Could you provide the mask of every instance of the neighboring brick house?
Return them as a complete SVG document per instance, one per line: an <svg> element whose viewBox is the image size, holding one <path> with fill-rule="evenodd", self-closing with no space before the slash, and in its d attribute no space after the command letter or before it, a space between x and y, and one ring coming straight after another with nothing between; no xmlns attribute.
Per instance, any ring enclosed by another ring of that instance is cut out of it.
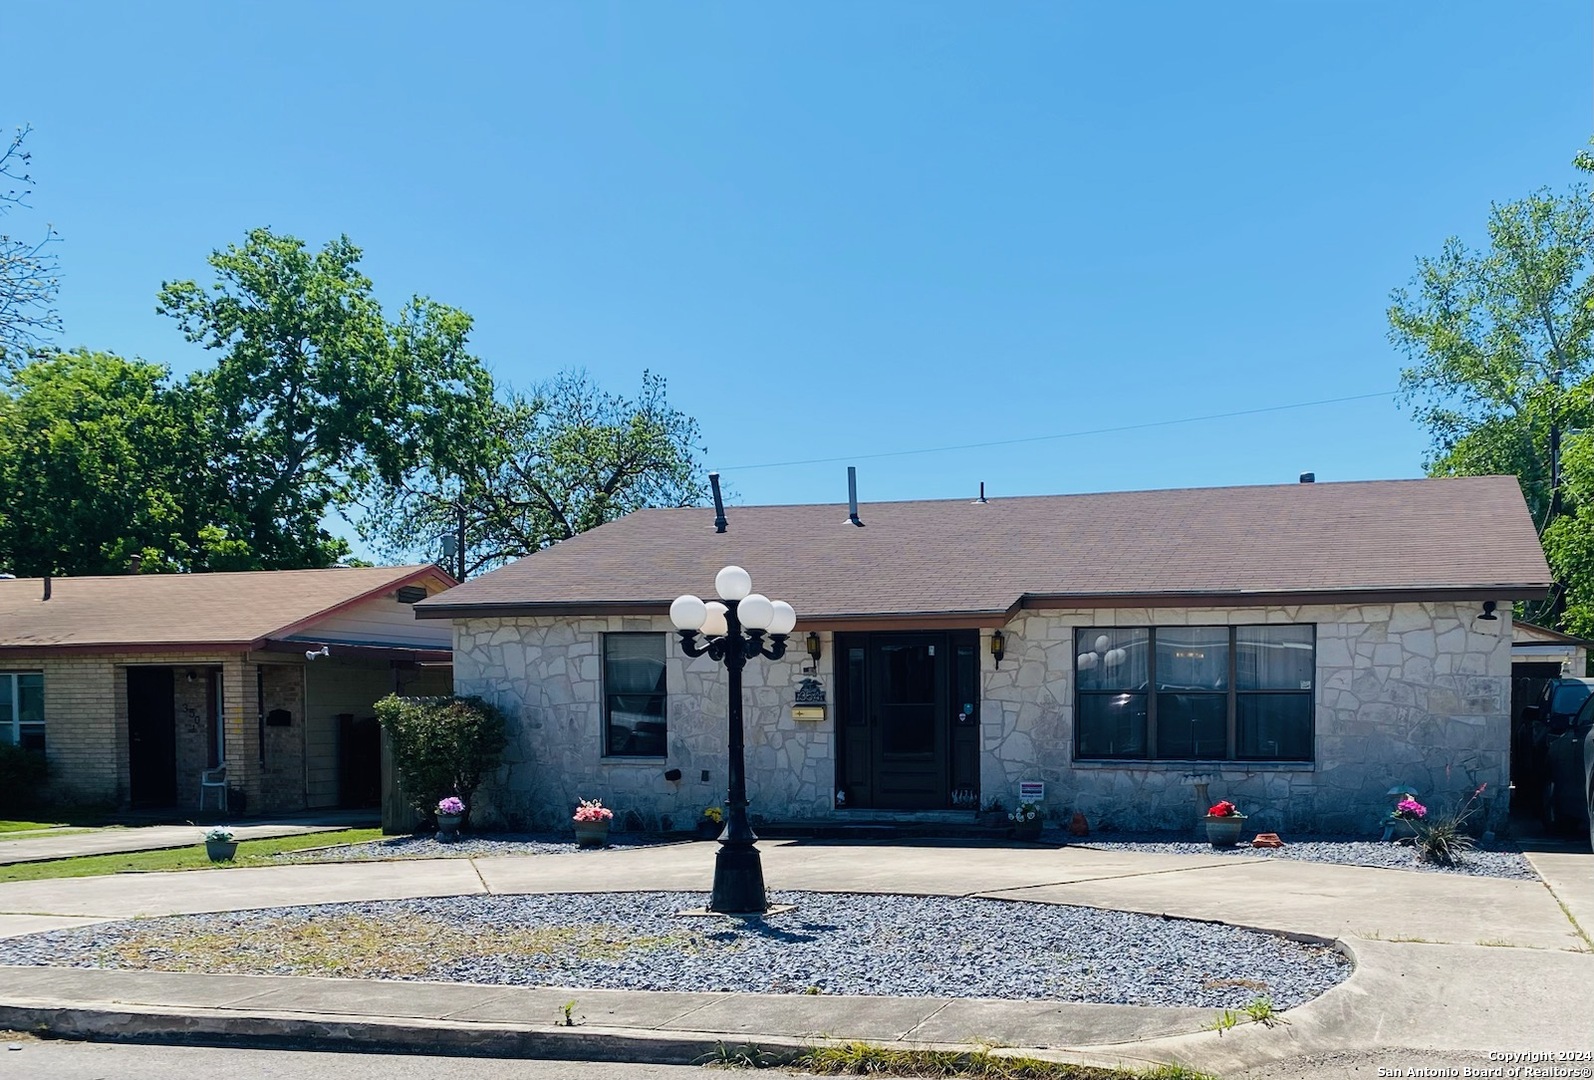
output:
<svg viewBox="0 0 1594 1080"><path fill-rule="evenodd" d="M234 573L64 578L42 579L0 579L0 740L42 748L48 757L51 795L66 802L188 809L198 805L201 772L225 763L232 810L255 814L378 804L381 795L379 734L370 705L388 692L447 693L450 637L444 628L412 618L412 603L453 586L453 579L433 565Z"/></svg>
<svg viewBox="0 0 1594 1080"><path fill-rule="evenodd" d="M966 815L997 800L1011 809L1025 780L1043 782L1045 812L1129 828L1188 824L1201 792L1237 801L1262 829L1366 829L1388 809L1384 793L1397 782L1444 800L1482 782L1503 799L1509 767L1513 601L1544 596L1552 579L1515 478L1485 477L866 504L857 527L843 505L731 507L723 534L708 509L641 510L416 605L419 618L453 620L455 690L497 700L516 720L508 763L486 795L506 819L562 820L577 797L600 797L652 824L688 824L726 788L726 680L719 664L682 655L666 613L677 594L711 596L716 572L729 563L747 568L759 592L794 604L800 619L783 661L753 660L746 672L747 761L753 813L774 820ZM827 691L827 711L794 710L797 686L810 675Z"/></svg>

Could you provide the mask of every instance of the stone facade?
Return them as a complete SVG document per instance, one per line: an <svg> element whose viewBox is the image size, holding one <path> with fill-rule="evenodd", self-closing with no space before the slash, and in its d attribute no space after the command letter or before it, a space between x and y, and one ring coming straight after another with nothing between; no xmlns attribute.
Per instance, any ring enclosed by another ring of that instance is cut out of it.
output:
<svg viewBox="0 0 1594 1080"><path fill-rule="evenodd" d="M499 776L479 798L482 815L514 824L553 826L566 822L579 798L601 798L621 815L635 811L647 828L690 827L705 807L723 804L726 787L727 689L723 666L707 657L691 659L682 654L667 618L610 617L577 619L485 619L455 623L455 689L460 695L478 694L502 706L510 716L511 738ZM830 814L835 765L831 723L798 722L791 717L791 704L796 682L810 658L798 647L779 661L751 660L744 672L746 755L753 812L773 817L812 817ZM605 756L603 743L602 635L625 632L655 632L665 636L668 746L665 758L642 759ZM819 666L822 679L828 675L829 650ZM678 782L664 778L672 768L682 771Z"/></svg>
<svg viewBox="0 0 1594 1080"><path fill-rule="evenodd" d="M1291 831L1367 831L1388 808L1384 793L1395 783L1410 784L1441 806L1484 783L1503 799L1509 768L1511 629L1508 608L1493 622L1478 622L1479 602L1425 604L1024 611L1005 626L1006 657L998 670L989 652L990 629L982 631L981 799L1013 805L1019 781L1044 780L1048 816L1061 819L1081 810L1094 825L1127 829L1189 826L1197 812L1197 781L1207 784L1207 798L1230 798L1251 814L1255 828ZM483 816L516 824L559 825L579 799L598 797L649 827L688 827L705 806L719 804L724 796L726 685L722 665L681 655L667 618L462 619L455 624L455 691L497 701L511 716L512 736L505 764L483 797ZM1313 762L1074 762L1074 632L1077 627L1256 624L1295 623L1316 625L1315 750ZM746 670L744 699L749 791L754 814L787 820L845 816L835 809L835 703L823 722L796 721L791 713L794 688L809 659L799 647L781 661L754 660ZM666 757L646 760L605 757L602 742L602 635L621 631L665 634L668 740ZM832 636L824 633L819 678L831 687Z"/></svg>
<svg viewBox="0 0 1594 1080"><path fill-rule="evenodd" d="M1477 622L1479 602L1460 603L1256 608L1111 609L1025 612L1005 627L1008 663L984 676L982 788L987 797L1015 791L1020 780L1044 780L1051 813L1079 810L1092 822L1126 829L1186 826L1198 808L1193 778L1205 778L1210 799L1228 798L1250 814L1257 829L1281 831L1366 831L1389 808L1384 794L1396 783L1413 784L1423 796L1443 806L1487 782L1490 808L1503 811L1509 768L1511 633L1509 609L1493 622ZM1075 627L1305 623L1316 625L1315 752L1311 763L1185 762L1073 762Z"/></svg>

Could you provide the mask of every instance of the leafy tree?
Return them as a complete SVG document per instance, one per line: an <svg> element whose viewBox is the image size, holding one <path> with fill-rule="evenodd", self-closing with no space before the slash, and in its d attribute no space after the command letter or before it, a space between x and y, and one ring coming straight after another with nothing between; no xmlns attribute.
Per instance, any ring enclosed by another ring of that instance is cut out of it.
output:
<svg viewBox="0 0 1594 1080"><path fill-rule="evenodd" d="M457 795L466 805L466 824L474 808L474 797L484 778L497 766L507 742L506 718L499 708L477 696L436 699L411 699L390 695L375 703L374 709L390 740L401 789L415 810L434 816L439 799Z"/></svg>
<svg viewBox="0 0 1594 1080"><path fill-rule="evenodd" d="M81 351L46 355L11 372L0 384L0 492L0 565L20 574L60 573L83 574L123 573L130 555L142 555L145 570L239 568L252 564L251 553L230 532L225 507L214 496L214 474L206 462L203 396L188 386L171 383L166 367L102 353Z"/></svg>
<svg viewBox="0 0 1594 1080"><path fill-rule="evenodd" d="M361 535L389 557L436 549L436 537L456 532L461 509L465 517L468 574L524 556L641 508L698 504L706 494L700 477L700 436L697 422L668 403L665 377L645 371L639 395L631 399L604 391L584 372L568 372L526 395L510 394L473 418L471 430L397 483L386 485L359 524Z"/></svg>
<svg viewBox="0 0 1594 1080"><path fill-rule="evenodd" d="M48 225L30 238L17 237L0 228L0 362L16 366L46 337L60 330L60 319L54 304L58 289L58 264L51 247L59 238L53 227ZM27 208L34 181L27 171L32 154L23 147L32 129L25 125L17 129L0 154L0 220L16 210Z"/></svg>
<svg viewBox="0 0 1594 1080"><path fill-rule="evenodd" d="M465 347L472 320L463 311L416 296L390 321L374 296L372 282L358 270L361 253L345 236L313 253L297 238L255 228L243 243L213 253L208 261L218 277L208 288L191 281L164 283L157 310L176 319L188 339L220 353L216 368L195 380L210 401L209 430L214 464L228 484L228 501L239 509L240 533L264 568L328 566L347 553L347 545L319 525L329 511L350 507L370 484L395 484L464 424L464 418L491 406L492 378Z"/></svg>
<svg viewBox="0 0 1594 1080"><path fill-rule="evenodd" d="M1572 564L1556 557L1558 539L1577 510L1561 466L1568 437L1590 424L1594 366L1594 207L1586 187L1578 184L1562 196L1546 190L1490 209L1487 248L1474 250L1452 237L1436 257L1418 259L1418 273L1408 288L1395 290L1389 311L1390 337L1413 364L1402 372L1403 399L1431 434L1433 450L1425 463L1431 475L1510 473L1519 477L1536 524L1552 556L1562 588L1546 603L1529 605L1528 617L1558 621Z"/></svg>

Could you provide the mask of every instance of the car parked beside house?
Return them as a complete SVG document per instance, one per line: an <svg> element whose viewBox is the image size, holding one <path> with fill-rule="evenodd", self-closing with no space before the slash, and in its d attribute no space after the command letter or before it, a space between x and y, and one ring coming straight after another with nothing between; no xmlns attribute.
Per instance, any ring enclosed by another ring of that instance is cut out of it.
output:
<svg viewBox="0 0 1594 1080"><path fill-rule="evenodd" d="M1586 822L1589 826L1594 841L1594 810L1590 807L1594 796L1594 751L1590 748L1594 737L1594 697L1587 697L1578 711L1570 717L1555 713L1545 724L1544 783L1541 806L1544 825L1557 832L1581 831Z"/></svg>

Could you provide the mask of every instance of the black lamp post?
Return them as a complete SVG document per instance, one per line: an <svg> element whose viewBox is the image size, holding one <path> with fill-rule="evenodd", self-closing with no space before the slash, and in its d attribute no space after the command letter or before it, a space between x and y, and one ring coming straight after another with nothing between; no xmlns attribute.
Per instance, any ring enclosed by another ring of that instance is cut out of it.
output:
<svg viewBox="0 0 1594 1080"><path fill-rule="evenodd" d="M727 566L716 575L715 588L724 602L707 602L689 594L678 597L671 605L670 616L680 635L683 652L690 657L706 655L724 664L728 673L729 780L726 825L720 837L709 910L728 914L762 914L768 907L757 843L747 817L742 688L742 672L749 660L761 655L776 660L784 656L787 637L796 624L796 613L790 605L752 592L751 576L739 566ZM700 633L707 639L705 644L697 641Z"/></svg>

